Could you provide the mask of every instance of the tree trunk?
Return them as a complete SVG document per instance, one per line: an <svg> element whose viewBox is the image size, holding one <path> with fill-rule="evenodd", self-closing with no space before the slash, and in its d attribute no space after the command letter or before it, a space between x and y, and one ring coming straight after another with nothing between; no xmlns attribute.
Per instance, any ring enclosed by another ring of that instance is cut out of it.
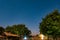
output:
<svg viewBox="0 0 60 40"><path fill-rule="evenodd" d="M49 40L49 36L48 35L48 40Z"/></svg>
<svg viewBox="0 0 60 40"><path fill-rule="evenodd" d="M53 37L53 40L57 40L57 37Z"/></svg>
<svg viewBox="0 0 60 40"><path fill-rule="evenodd" d="M56 39L57 40L57 36Z"/></svg>

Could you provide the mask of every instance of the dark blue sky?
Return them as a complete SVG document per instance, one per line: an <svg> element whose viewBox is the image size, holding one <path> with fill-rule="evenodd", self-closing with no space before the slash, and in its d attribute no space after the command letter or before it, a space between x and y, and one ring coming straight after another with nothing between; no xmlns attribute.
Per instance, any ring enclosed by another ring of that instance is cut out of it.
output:
<svg viewBox="0 0 60 40"><path fill-rule="evenodd" d="M55 9L56 9L60 10L60 1L58 0L0 0L0 26L7 27L5 26L16 24L25 24L32 32L32 33L36 34L39 33L39 24L44 16L45 16L49 13L53 11Z"/></svg>

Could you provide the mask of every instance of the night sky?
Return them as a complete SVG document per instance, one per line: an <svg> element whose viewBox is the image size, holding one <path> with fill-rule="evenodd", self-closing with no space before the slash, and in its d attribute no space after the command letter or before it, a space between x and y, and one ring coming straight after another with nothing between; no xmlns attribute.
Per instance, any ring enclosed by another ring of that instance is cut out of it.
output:
<svg viewBox="0 0 60 40"><path fill-rule="evenodd" d="M0 0L0 26L1 26L5 27L9 25L20 24L25 24L26 26L27 28L28 26L28 30L29 28L32 32L32 34L38 34L39 32L39 24L42 20L43 16L44 17L55 9L56 9L60 10L60 1L58 0Z"/></svg>

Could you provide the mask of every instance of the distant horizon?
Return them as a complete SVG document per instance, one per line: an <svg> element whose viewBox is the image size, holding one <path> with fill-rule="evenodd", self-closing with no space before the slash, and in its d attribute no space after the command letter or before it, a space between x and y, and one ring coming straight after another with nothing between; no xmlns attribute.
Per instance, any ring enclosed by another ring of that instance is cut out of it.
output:
<svg viewBox="0 0 60 40"><path fill-rule="evenodd" d="M46 16L48 14L52 12L53 10L58 9L60 12L60 0L0 0L0 26L3 26L4 28L9 25L20 24L24 24L27 25L25 26L29 28L28 29L32 31L32 34L36 34L34 35L39 34L39 24L42 20L42 18Z"/></svg>
<svg viewBox="0 0 60 40"><path fill-rule="evenodd" d="M7 25L4 27L5 26L0 26L1 27L6 28L8 26L19 25L17 24L13 24L11 25ZM40 33L34 34L36 33L32 34L32 32L31 35L33 35L33 36L38 34ZM27 27L31 32L31 29L29 29L24 23L25 27Z"/></svg>

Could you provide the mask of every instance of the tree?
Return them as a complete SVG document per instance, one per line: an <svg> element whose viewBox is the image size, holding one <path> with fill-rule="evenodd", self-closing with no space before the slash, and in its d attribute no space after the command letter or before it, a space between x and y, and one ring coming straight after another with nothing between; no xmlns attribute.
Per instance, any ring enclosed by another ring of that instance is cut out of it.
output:
<svg viewBox="0 0 60 40"><path fill-rule="evenodd" d="M8 25L5 29L6 32L10 32L13 33L13 27L9 26Z"/></svg>
<svg viewBox="0 0 60 40"><path fill-rule="evenodd" d="M9 32L20 35L30 35L31 33L31 32L25 25L21 24L17 25L14 25L6 27L6 31Z"/></svg>
<svg viewBox="0 0 60 40"><path fill-rule="evenodd" d="M0 35L2 35L4 31L5 31L3 27L0 26Z"/></svg>
<svg viewBox="0 0 60 40"><path fill-rule="evenodd" d="M55 39L59 34L60 36L60 15L58 11L59 10L55 10L55 11L48 15L44 18L43 19L41 23L40 24L39 28L41 33L45 35L49 35L47 36L52 35L54 39L55 40L57 39Z"/></svg>

